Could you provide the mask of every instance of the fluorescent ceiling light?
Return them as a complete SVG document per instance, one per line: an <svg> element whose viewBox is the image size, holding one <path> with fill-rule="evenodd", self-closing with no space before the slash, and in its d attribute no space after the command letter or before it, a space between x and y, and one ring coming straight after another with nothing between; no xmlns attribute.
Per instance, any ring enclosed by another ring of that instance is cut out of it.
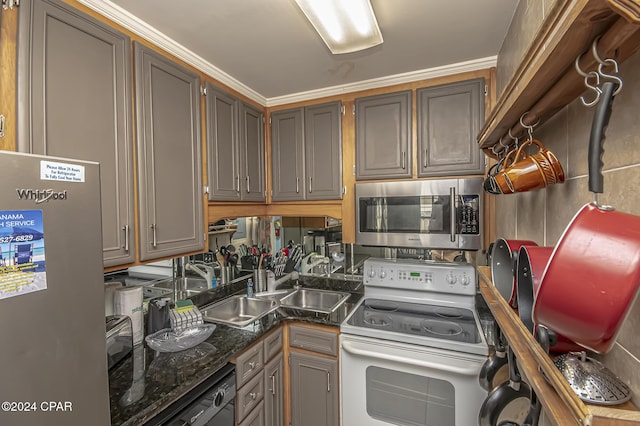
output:
<svg viewBox="0 0 640 426"><path fill-rule="evenodd" d="M382 43L383 39L369 0L295 0L298 5L314 27L333 54L340 54L349 53L369 48Z"/></svg>

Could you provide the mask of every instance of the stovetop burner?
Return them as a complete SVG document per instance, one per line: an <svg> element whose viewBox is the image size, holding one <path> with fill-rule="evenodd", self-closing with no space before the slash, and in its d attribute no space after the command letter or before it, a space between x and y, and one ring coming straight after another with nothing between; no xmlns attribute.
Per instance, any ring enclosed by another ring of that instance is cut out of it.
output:
<svg viewBox="0 0 640 426"><path fill-rule="evenodd" d="M392 325L392 320L390 316L382 314L367 312L364 316L364 323L372 327L381 328L390 328Z"/></svg>
<svg viewBox="0 0 640 426"><path fill-rule="evenodd" d="M363 283L365 287L364 297L361 302L341 325L342 333L382 339L414 345L481 355L488 354L488 347L485 341L475 312L476 280L475 268L470 264L435 263L381 259L368 259L364 264Z"/></svg>
<svg viewBox="0 0 640 426"><path fill-rule="evenodd" d="M462 308L437 306L433 305L374 299L365 299L347 321L349 325L366 328L381 329L414 336L433 338L469 343L480 343L481 339L477 330L475 318L472 311ZM403 338L398 334L399 339Z"/></svg>

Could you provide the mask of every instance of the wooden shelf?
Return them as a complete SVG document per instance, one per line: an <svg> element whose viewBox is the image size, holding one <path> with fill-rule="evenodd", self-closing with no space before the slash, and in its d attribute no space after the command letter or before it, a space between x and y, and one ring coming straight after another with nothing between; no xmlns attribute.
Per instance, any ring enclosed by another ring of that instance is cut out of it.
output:
<svg viewBox="0 0 640 426"><path fill-rule="evenodd" d="M640 412L630 403L620 405L615 408L586 404L579 399L560 372L555 366L549 356L542 348L523 324L516 313L508 304L496 289L491 280L490 267L478 267L480 278L480 290L487 304L518 360L521 372L526 380L536 393L543 406L547 416L553 424L564 426L574 425L581 426L609 426L618 425L623 426L640 425Z"/></svg>
<svg viewBox="0 0 640 426"><path fill-rule="evenodd" d="M591 51L592 42L600 36L597 46L601 57L606 58L616 57L619 64L640 49L639 0L556 0L515 73L497 101L477 139L480 147L490 156L494 156L489 149L505 136L505 143L511 143L507 135L510 129L514 136L522 135L525 129L520 123L521 116L525 125L541 124L571 102L585 90L583 78L575 71L574 62L581 55L579 62L581 69L588 71L596 69L597 62Z"/></svg>

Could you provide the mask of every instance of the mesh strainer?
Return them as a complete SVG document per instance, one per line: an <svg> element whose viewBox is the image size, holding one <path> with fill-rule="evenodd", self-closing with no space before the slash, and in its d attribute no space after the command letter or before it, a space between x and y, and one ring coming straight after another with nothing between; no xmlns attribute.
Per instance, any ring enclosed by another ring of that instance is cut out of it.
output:
<svg viewBox="0 0 640 426"><path fill-rule="evenodd" d="M574 392L585 402L602 405L611 405L620 404L627 401L631 398L631 392L627 385L615 376L605 365L594 359L586 356L586 352L570 352L559 356L555 358L554 363L568 381Z"/></svg>

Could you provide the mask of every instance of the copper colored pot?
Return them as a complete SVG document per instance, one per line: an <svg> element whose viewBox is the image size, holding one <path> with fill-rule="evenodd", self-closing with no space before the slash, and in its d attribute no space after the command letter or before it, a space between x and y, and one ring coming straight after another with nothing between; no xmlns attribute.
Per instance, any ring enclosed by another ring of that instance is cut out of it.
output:
<svg viewBox="0 0 640 426"><path fill-rule="evenodd" d="M517 307L516 281L515 272L518 251L522 245L533 246L537 246L535 242L528 240L510 240L499 238L493 245L491 255L491 276L493 284L506 301L513 307Z"/></svg>

